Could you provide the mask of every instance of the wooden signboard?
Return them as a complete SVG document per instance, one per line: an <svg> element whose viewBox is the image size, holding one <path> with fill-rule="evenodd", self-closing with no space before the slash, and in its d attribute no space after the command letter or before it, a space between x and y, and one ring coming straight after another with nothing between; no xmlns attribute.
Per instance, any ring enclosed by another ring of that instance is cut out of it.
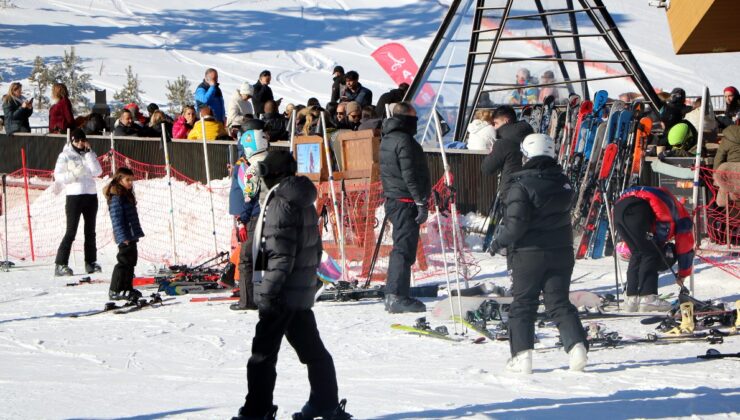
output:
<svg viewBox="0 0 740 420"><path fill-rule="evenodd" d="M378 130L347 131L341 132L338 136L338 141L341 151L343 168L342 168L344 180L355 180L364 179L372 182L379 181L379 154L380 136Z"/></svg>

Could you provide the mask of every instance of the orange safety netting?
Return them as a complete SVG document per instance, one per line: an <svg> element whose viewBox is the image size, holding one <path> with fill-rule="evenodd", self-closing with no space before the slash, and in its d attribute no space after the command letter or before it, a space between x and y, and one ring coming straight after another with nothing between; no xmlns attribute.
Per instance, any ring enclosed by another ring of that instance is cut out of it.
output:
<svg viewBox="0 0 740 420"><path fill-rule="evenodd" d="M708 239L702 242L696 255L702 260L731 274L736 278L740 278L740 260L737 255L740 251L740 172L718 170L702 167L700 172L702 180L709 193L707 204L696 209L698 216L704 218Z"/></svg>

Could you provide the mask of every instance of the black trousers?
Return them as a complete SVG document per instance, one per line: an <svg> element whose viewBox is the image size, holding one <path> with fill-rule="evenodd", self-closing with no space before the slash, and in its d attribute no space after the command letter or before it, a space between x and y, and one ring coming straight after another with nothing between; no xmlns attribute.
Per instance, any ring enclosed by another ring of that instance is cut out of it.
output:
<svg viewBox="0 0 740 420"><path fill-rule="evenodd" d="M252 353L247 365L248 393L246 397L243 414L260 418L266 414L273 404L273 395L276 379L276 365L283 335L295 350L301 363L307 365L309 382L311 388L308 404L320 411L338 406L338 392L335 368L331 356L324 346L319 334L313 310L309 309L300 311L285 311L276 314L260 312L252 345Z"/></svg>
<svg viewBox="0 0 740 420"><path fill-rule="evenodd" d="M419 215L415 203L408 203L388 198L385 203L386 214L393 227L392 237L393 241L393 246L390 254L385 293L403 296L409 296L410 289L411 267L415 262L419 237L420 225L416 223L415 218Z"/></svg>
<svg viewBox="0 0 740 420"><path fill-rule="evenodd" d="M258 218L258 216L253 216L247 224L247 241L241 244L239 263L238 268L240 277L239 282L240 296L239 305L243 307L254 305L252 276L253 270L252 250L254 233Z"/></svg>
<svg viewBox="0 0 740 420"><path fill-rule="evenodd" d="M129 242L128 245L121 244L118 246L117 263L114 267L111 278L110 290L116 292L131 290L133 286L134 270L138 260L137 242Z"/></svg>
<svg viewBox="0 0 740 420"><path fill-rule="evenodd" d="M663 264L661 257L653 242L647 238L647 233L652 231L655 220L655 216L649 204L642 199L631 197L616 202L614 209L614 221L617 231L629 247L631 252L631 256L628 266L626 295L631 296L643 296L657 294L658 286L659 271Z"/></svg>
<svg viewBox="0 0 740 420"><path fill-rule="evenodd" d="M86 263L92 263L97 261L96 237L95 226L98 207L98 200L96 194L84 194L80 195L68 195L66 198L65 210L66 218L66 232L58 249L55 261L56 265L68 265L71 248L76 236L80 218L81 215L84 220L84 254Z"/></svg>
<svg viewBox="0 0 740 420"><path fill-rule="evenodd" d="M535 251L515 251L512 256L513 282L512 294L514 299L510 307L509 316L510 349L513 356L520 352L534 347L535 329L535 322L537 318L537 310L540 303L540 293L544 291L544 302L548 315L557 325L564 348L567 352L576 344L580 342L587 346L586 336L575 306L570 303L569 292L572 272L575 262L572 248L560 248L551 250Z"/></svg>

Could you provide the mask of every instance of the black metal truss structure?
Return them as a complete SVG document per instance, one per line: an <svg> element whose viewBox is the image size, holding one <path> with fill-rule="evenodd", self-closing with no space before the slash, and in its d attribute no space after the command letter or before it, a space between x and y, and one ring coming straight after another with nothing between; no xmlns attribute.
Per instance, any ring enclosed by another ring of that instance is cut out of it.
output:
<svg viewBox="0 0 740 420"><path fill-rule="evenodd" d="M453 0L405 98L416 105L420 120L418 139L421 143L429 142L434 132L433 112L437 112L451 129L445 140L462 140L476 109L513 102L502 99L506 92L547 88L560 92L561 98L576 93L589 100L591 93L605 86L598 84L615 79L629 79L638 93L656 110L661 103L653 88L618 29L617 24L601 0ZM557 75L555 80L545 82L532 78L524 84L503 78L514 74L514 67L526 65L536 69L550 71Z"/></svg>

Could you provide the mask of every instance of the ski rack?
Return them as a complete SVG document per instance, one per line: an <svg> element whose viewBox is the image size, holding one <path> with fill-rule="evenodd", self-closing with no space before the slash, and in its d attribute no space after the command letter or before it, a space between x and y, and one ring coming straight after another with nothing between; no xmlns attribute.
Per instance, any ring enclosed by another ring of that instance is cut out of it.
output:
<svg viewBox="0 0 740 420"><path fill-rule="evenodd" d="M514 0L453 0L447 13L405 97L420 108L420 127L427 126L426 130L420 130L420 142L424 143L435 112L447 111L450 115L455 114L454 140L462 140L476 109L494 106L490 101L480 100L490 93L508 91L519 88L563 87L573 94L577 87L582 99L590 99L593 82L611 79L629 78L654 111L662 104L602 0ZM496 82L488 78L504 74L506 66L520 62L551 63L557 67L560 81L520 85ZM607 54L587 59L582 42L585 38L600 40ZM506 52L504 46L521 45L538 48L543 54L518 56ZM462 78L449 72L461 68L465 70ZM599 74L589 74L587 67L599 68ZM463 45L468 45L463 58ZM444 94L444 103L438 100Z"/></svg>

